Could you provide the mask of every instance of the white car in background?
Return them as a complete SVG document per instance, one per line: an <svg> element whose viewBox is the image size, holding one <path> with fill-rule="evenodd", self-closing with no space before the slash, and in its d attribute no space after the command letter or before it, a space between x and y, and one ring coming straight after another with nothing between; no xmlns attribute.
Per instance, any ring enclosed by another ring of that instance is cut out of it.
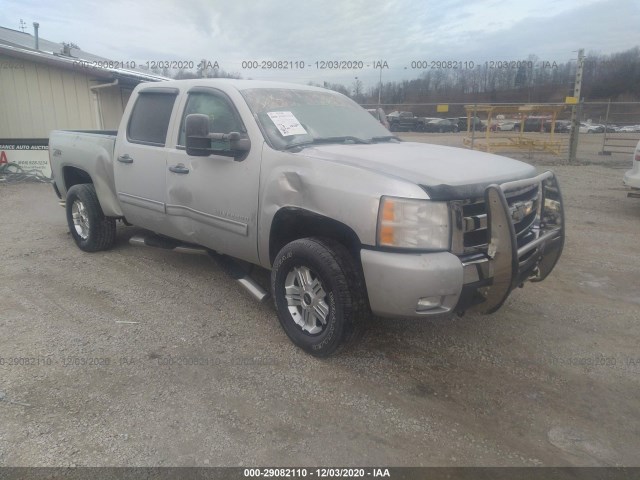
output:
<svg viewBox="0 0 640 480"><path fill-rule="evenodd" d="M513 131L516 129L516 125L520 125L520 121L510 120L506 120L498 123L497 130L502 131Z"/></svg>
<svg viewBox="0 0 640 480"><path fill-rule="evenodd" d="M631 133L640 132L640 125L630 125L632 126L627 126L619 127L617 131L619 132L626 133Z"/></svg>
<svg viewBox="0 0 640 480"><path fill-rule="evenodd" d="M628 171L624 174L623 181L626 186L632 189L632 191L628 193L628 196L640 198L640 141L638 143L632 157L632 169Z"/></svg>
<svg viewBox="0 0 640 480"><path fill-rule="evenodd" d="M579 129L579 133L600 133L604 132L604 126L595 124L590 124L582 122L581 121Z"/></svg>

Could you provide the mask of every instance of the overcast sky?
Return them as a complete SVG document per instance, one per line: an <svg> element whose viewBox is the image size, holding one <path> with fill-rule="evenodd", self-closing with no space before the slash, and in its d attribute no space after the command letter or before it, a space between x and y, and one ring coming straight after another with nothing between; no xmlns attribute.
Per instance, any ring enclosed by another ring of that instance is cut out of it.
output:
<svg viewBox="0 0 640 480"><path fill-rule="evenodd" d="M116 60L137 62L175 60L199 61L204 58L217 62L227 71L240 73L243 78L278 79L300 83L330 81L351 84L356 76L369 87L378 81L379 71L374 70L373 61L386 61L390 68L382 73L383 81L417 77L421 71L411 69L411 60L470 61L478 63L490 60L522 60L534 53L540 60L565 61L576 57L578 48L605 54L625 50L640 44L640 0L537 0L531 1L471 0L269 0L253 1L191 0L89 1L0 0L0 26L17 29L22 18L31 34L33 21L40 22L40 35L48 40L73 42L88 52ZM284 71L242 70L242 60L271 60L305 61L305 69ZM316 69L315 62L328 60L364 61L365 69L336 71Z"/></svg>

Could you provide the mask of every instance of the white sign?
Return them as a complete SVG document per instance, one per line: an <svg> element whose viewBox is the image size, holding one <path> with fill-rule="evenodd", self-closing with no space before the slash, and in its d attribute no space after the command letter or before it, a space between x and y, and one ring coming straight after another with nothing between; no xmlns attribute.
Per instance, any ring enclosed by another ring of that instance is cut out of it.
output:
<svg viewBox="0 0 640 480"><path fill-rule="evenodd" d="M269 112L267 113L270 118L278 129L281 135L286 137L287 136L307 134L307 132L291 111L280 111L278 112Z"/></svg>
<svg viewBox="0 0 640 480"><path fill-rule="evenodd" d="M51 177L51 170L49 162L48 149L47 145L18 145L14 144L4 145L0 143L0 166L9 163L15 163L26 172L29 171L37 171L49 178Z"/></svg>

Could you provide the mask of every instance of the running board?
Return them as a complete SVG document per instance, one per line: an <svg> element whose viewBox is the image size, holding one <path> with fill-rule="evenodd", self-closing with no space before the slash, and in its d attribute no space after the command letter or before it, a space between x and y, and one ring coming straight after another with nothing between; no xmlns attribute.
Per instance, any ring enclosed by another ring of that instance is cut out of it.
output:
<svg viewBox="0 0 640 480"><path fill-rule="evenodd" d="M136 246L145 246L165 249L168 250L172 250L179 253L183 253L208 255L208 251L204 248L179 242L168 238L155 235L150 235L146 236L140 235L135 235L129 239L129 244Z"/></svg>
<svg viewBox="0 0 640 480"><path fill-rule="evenodd" d="M248 293L256 300L260 303L262 303L269 298L269 293L267 292L249 276L235 280L245 288Z"/></svg>
<svg viewBox="0 0 640 480"><path fill-rule="evenodd" d="M150 234L146 236L142 235L135 235L130 238L129 243L134 246L151 247L160 248L180 253L209 255L213 256L222 270L234 279L256 300L261 303L269 298L269 294L245 272L243 270L241 262L227 256L223 256L198 246L186 244L168 238Z"/></svg>

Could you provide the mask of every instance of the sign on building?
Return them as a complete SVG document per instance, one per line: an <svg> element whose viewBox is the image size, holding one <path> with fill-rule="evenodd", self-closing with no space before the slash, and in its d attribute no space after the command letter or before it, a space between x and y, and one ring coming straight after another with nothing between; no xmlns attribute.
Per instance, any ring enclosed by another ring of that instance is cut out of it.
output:
<svg viewBox="0 0 640 480"><path fill-rule="evenodd" d="M48 139L0 139L0 166L10 163L15 163L26 172L37 172L46 177L51 178L51 170L49 162L48 149Z"/></svg>

